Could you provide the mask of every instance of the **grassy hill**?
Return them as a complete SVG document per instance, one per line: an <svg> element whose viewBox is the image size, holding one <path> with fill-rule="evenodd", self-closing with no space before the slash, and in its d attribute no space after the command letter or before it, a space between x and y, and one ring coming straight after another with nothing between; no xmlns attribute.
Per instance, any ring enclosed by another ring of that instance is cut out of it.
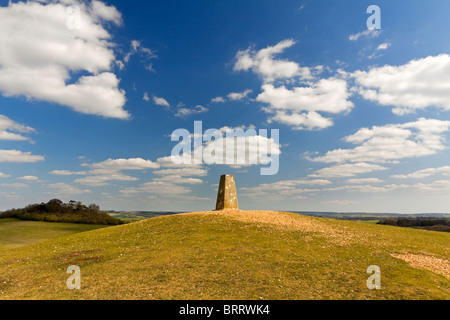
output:
<svg viewBox="0 0 450 320"><path fill-rule="evenodd" d="M0 251L0 299L270 299L450 299L450 234L444 233L303 216L291 213L251 211L213 212L185 214L156 218L125 225L91 231L7 251ZM71 291L66 288L66 268L71 265L81 266L82 290ZM366 281L369 276L366 271L370 265L379 265L382 273L382 290L367 290Z"/></svg>

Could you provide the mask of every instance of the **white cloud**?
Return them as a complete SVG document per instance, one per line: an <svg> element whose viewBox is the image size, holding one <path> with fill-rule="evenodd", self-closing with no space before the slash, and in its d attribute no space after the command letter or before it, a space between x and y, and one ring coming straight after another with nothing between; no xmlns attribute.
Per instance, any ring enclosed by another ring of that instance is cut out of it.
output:
<svg viewBox="0 0 450 320"><path fill-rule="evenodd" d="M137 53L138 49L139 48L141 44L140 41L134 40L132 40L131 43L131 49L129 53L125 55L124 60L125 63L129 63L131 56Z"/></svg>
<svg viewBox="0 0 450 320"><path fill-rule="evenodd" d="M110 181L136 181L140 179L122 173L121 171L128 170L142 170L159 168L159 164L151 161L140 158L132 158L128 159L109 159L100 163L84 164L82 166L92 169L85 173L86 177L75 180L75 182L83 185L94 186L108 186ZM65 175L72 174L81 174L68 171L58 172L59 173L64 173Z"/></svg>
<svg viewBox="0 0 450 320"><path fill-rule="evenodd" d="M209 111L210 110L206 108L201 105L198 105L193 108L179 108L176 113L175 116L180 117L186 117L191 115L205 113Z"/></svg>
<svg viewBox="0 0 450 320"><path fill-rule="evenodd" d="M170 105L166 99L154 96L153 98L153 102L157 105L166 107L170 107Z"/></svg>
<svg viewBox="0 0 450 320"><path fill-rule="evenodd" d="M157 162L159 166L163 168L183 168L187 166L185 165L176 164L176 161L173 156L168 156L166 157L162 157L157 159L156 164ZM193 164L188 166L193 167L201 168L201 165L195 165Z"/></svg>
<svg viewBox="0 0 450 320"><path fill-rule="evenodd" d="M203 180L195 178L186 177L179 175L168 175L164 176L161 176L163 177L153 179L154 182L163 182L177 184L202 184Z"/></svg>
<svg viewBox="0 0 450 320"><path fill-rule="evenodd" d="M176 164L172 155L167 157L160 158L156 161L161 167L162 169L152 172L159 177L152 180L155 182L163 182L177 184L199 184L204 182L196 177L207 177L208 169L203 167L203 165L199 164L194 164L192 160L192 164Z"/></svg>
<svg viewBox="0 0 450 320"><path fill-rule="evenodd" d="M207 174L207 170L201 167L197 166L193 165L195 166L188 166L181 168L177 168L165 169L154 171L154 175L155 174L159 176L179 176L183 177L194 176L206 176Z"/></svg>
<svg viewBox="0 0 450 320"><path fill-rule="evenodd" d="M246 128L231 128L225 127L220 129L223 135L214 140L204 144L203 149L204 160L218 165L223 164L236 168L244 166L265 165L274 161L274 157L278 158L281 153L281 146L273 138L257 135L256 130L252 131L244 131ZM228 129L234 135L227 135ZM222 157L218 157L221 153Z"/></svg>
<svg viewBox="0 0 450 320"><path fill-rule="evenodd" d="M435 181L431 183L427 184L419 183L414 185L414 187L418 189L423 191L440 192L444 191L444 192L448 193L449 190L450 192L450 180L438 180L440 181Z"/></svg>
<svg viewBox="0 0 450 320"><path fill-rule="evenodd" d="M211 102L214 103L223 103L227 101L223 98L224 97L219 96L217 97L212 99Z"/></svg>
<svg viewBox="0 0 450 320"><path fill-rule="evenodd" d="M284 40L275 45L256 52L250 48L245 51L239 51L236 56L235 71L253 71L262 77L264 82L261 92L255 100L269 105L262 109L270 115L269 123L273 121L291 126L296 130L314 130L327 128L333 125L333 120L320 113L336 114L350 111L354 105L349 99L353 93L349 92L347 81L339 76L339 71L336 76L316 80L317 76L325 70L332 71L321 64L313 68L301 67L298 63L286 60L276 60L274 57L295 44L294 40ZM285 85L274 85L274 80L284 80ZM229 98L241 99L243 95L235 94ZM286 87L286 83L294 86L290 88ZM300 80L301 86L297 84Z"/></svg>
<svg viewBox="0 0 450 320"><path fill-rule="evenodd" d="M265 82L272 82L278 79L282 79L291 78L296 76L300 76L304 78L311 78L311 72L309 68L301 68L298 63L285 60L275 60L274 56L281 53L286 49L291 47L296 43L292 40L284 40L274 46L270 46L257 52L250 48L244 51L239 51L236 56L236 61L234 67L234 71L246 71L251 70L262 77Z"/></svg>
<svg viewBox="0 0 450 320"><path fill-rule="evenodd" d="M377 48L377 50L384 50L388 49L391 45L391 43L384 43L380 44Z"/></svg>
<svg viewBox="0 0 450 320"><path fill-rule="evenodd" d="M248 97L253 91L249 89L247 89L242 92L232 92L227 95L227 98L231 101L239 101L244 99ZM220 96L217 97L212 99L211 102L212 103L224 103L227 101L224 97Z"/></svg>
<svg viewBox="0 0 450 320"><path fill-rule="evenodd" d="M300 186L324 186L332 184L330 181L321 179L310 180L306 179L301 179L299 180L284 180L272 183L264 184L255 187L243 188L239 189L243 191L242 196L247 197L258 199L267 199L280 200L288 198L291 199L295 198L300 199L304 198L303 194L308 193L320 191L320 189L305 189Z"/></svg>
<svg viewBox="0 0 450 320"><path fill-rule="evenodd" d="M169 182L161 181L151 181L153 182L148 182L144 184L136 190L140 193L145 193L153 195L157 195L161 197L177 197L181 195L188 195L191 191L189 188ZM120 192L126 192L129 190L126 189Z"/></svg>
<svg viewBox="0 0 450 320"><path fill-rule="evenodd" d="M88 164L84 164L83 166L92 168L94 172L102 173L106 173L125 170L137 170L154 169L159 168L158 164L151 161L140 158L131 158L129 159L109 159L99 163Z"/></svg>
<svg viewBox="0 0 450 320"><path fill-rule="evenodd" d="M26 133L32 133L36 130L26 125L19 124L5 116L0 115L0 140L19 141L25 141L30 139L20 134L13 132Z"/></svg>
<svg viewBox="0 0 450 320"><path fill-rule="evenodd" d="M42 161L46 159L42 156L36 155L32 155L31 152L24 152L16 150L0 150L0 164L1 162L22 163L32 163Z"/></svg>
<svg viewBox="0 0 450 320"><path fill-rule="evenodd" d="M30 185L29 184L21 183L11 183L9 184L1 184L1 186L6 188L21 189L30 187Z"/></svg>
<svg viewBox="0 0 450 320"><path fill-rule="evenodd" d="M101 1L94 0L91 2L91 6L90 11L92 16L98 21L104 20L105 21L110 21L118 25L122 24L122 18L121 14L115 7L106 5ZM76 1L69 1L72 2L76 3Z"/></svg>
<svg viewBox="0 0 450 320"><path fill-rule="evenodd" d="M10 175L0 172L0 178L7 178L12 177Z"/></svg>
<svg viewBox="0 0 450 320"><path fill-rule="evenodd" d="M141 194L149 194L152 196L157 196L160 198L176 198L179 200L190 200L194 199L188 195L193 191L184 185L193 185L202 184L204 181L198 178L207 176L208 169L198 164L175 164L171 155L167 157L160 158L155 162L164 169L154 171L153 173L158 176L158 177L137 187L122 189L121 193L128 196L135 196Z"/></svg>
<svg viewBox="0 0 450 320"><path fill-rule="evenodd" d="M450 176L450 166L442 166L444 167L434 168L429 168L421 170L405 175L395 175L391 176L392 178L399 179L420 179L425 178L436 175L449 176Z"/></svg>
<svg viewBox="0 0 450 320"><path fill-rule="evenodd" d="M446 110L450 110L450 55L444 54L436 56L430 56L426 58L411 61L404 65L400 66L392 66L388 65L377 68L373 68L368 71L357 71L352 74L359 88L359 92L365 99L377 102L384 106L394 106L393 112L398 115L402 115L407 114L419 109L423 109L434 106Z"/></svg>
<svg viewBox="0 0 450 320"><path fill-rule="evenodd" d="M109 173L111 174L102 175L100 174L89 176L75 180L76 183L89 186L96 186L94 187L102 186L108 186L110 181L136 181L140 180L138 178L123 174L124 173Z"/></svg>
<svg viewBox="0 0 450 320"><path fill-rule="evenodd" d="M349 179L347 182L351 184L364 184L377 183L381 183L384 181L378 178L364 178L362 179Z"/></svg>
<svg viewBox="0 0 450 320"><path fill-rule="evenodd" d="M269 137L268 132L266 132L266 136L258 132L253 125L248 126L243 126L232 128L228 127L224 127L217 129L213 132L209 132L210 138L193 151L189 150L182 154L171 157L163 158L166 166L177 167L171 164L172 160L176 163L186 163L191 167L195 162L194 155L197 154L203 155L203 161L210 165L226 165L236 169L246 166L263 165L271 164L272 165L277 165L279 156L281 153L281 146L276 140L276 136ZM196 137L191 133L191 139ZM187 148L191 147L188 143Z"/></svg>
<svg viewBox="0 0 450 320"><path fill-rule="evenodd" d="M153 59L158 57L157 54L150 49L142 46L142 45L141 41L136 40L132 40L131 43L131 48L129 52L125 55L124 60L125 63L129 63L130 60L132 56L138 53L139 53L141 57L148 61L148 60ZM155 72L153 69L153 64L147 62L145 68L150 71Z"/></svg>
<svg viewBox="0 0 450 320"><path fill-rule="evenodd" d="M378 187L370 185L346 185L348 186L343 186L332 188L324 189L320 190L324 192L346 191L352 192L371 193L383 193L392 191L400 188L405 186L393 185L388 185L380 187Z"/></svg>
<svg viewBox="0 0 450 320"><path fill-rule="evenodd" d="M73 171L63 170L54 170L49 173L49 174L54 175L64 176L79 175L86 175L87 173L86 171L72 172Z"/></svg>
<svg viewBox="0 0 450 320"><path fill-rule="evenodd" d="M333 125L333 121L331 119L323 117L323 116L316 112L301 113L289 112L277 110L278 111L274 111L274 115L268 120L273 123L273 121L291 126L293 126L295 130L309 130L324 129L329 127ZM270 109L266 109L267 112L273 112Z"/></svg>
<svg viewBox="0 0 450 320"><path fill-rule="evenodd" d="M340 164L318 170L313 174L310 175L310 177L321 178L329 178L350 177L355 176L359 174L370 173L370 172L386 170L388 169L379 165L364 163L353 163L351 164Z"/></svg>
<svg viewBox="0 0 450 320"><path fill-rule="evenodd" d="M146 91L143 95L143 100L146 101L150 101L150 100L149 96L147 92Z"/></svg>
<svg viewBox="0 0 450 320"><path fill-rule="evenodd" d="M328 79L322 79L310 86L304 87L296 87L290 90L284 86L276 87L271 84L266 84L262 86L263 91L256 99L257 101L269 104L265 111L273 114L271 120L292 126L298 130L304 130L323 129L329 127L333 124L332 120L321 115L319 112L323 112L335 114L344 112L348 112L353 108L354 104L348 100L351 94L348 90L347 82L345 80L336 78L330 78Z"/></svg>
<svg viewBox="0 0 450 320"><path fill-rule="evenodd" d="M24 176L17 179L20 180L31 182L35 182L39 181L39 178L35 176Z"/></svg>
<svg viewBox="0 0 450 320"><path fill-rule="evenodd" d="M0 87L0 91L6 96L24 96L30 99L42 100L63 105L82 113L122 119L130 118L128 112L123 109L126 101L125 92L119 89L119 79L110 71L115 62L115 57L112 47L111 36L101 24L105 22L120 23L120 13L113 7L104 5L101 1L94 1L90 7L83 2L73 1L41 3L35 1L10 3L5 7L0 7ZM81 29L71 29L67 27L69 17L66 4L76 4L81 10ZM85 71L89 73L76 79L71 78L71 73Z"/></svg>
<svg viewBox="0 0 450 320"><path fill-rule="evenodd" d="M379 36L381 32L380 30L372 29L367 29L367 30L354 34L350 35L349 38L350 41L356 41L362 37L373 38L375 38Z"/></svg>
<svg viewBox="0 0 450 320"><path fill-rule="evenodd" d="M246 90L242 92L234 92L227 95L228 98L232 101L238 101L248 97L248 95L252 93L253 91L249 89Z"/></svg>
<svg viewBox="0 0 450 320"><path fill-rule="evenodd" d="M331 163L335 162L339 163L346 162L366 162L385 163L395 161L406 158L412 158L433 155L445 149L445 133L449 131L450 127L450 121L446 121L421 118L418 121L401 124L396 124L381 126L375 126L370 129L366 128L361 129L353 135L346 137L345 141L359 146L352 149L338 149L329 151L323 156L308 159L313 161Z"/></svg>
<svg viewBox="0 0 450 320"><path fill-rule="evenodd" d="M92 191L91 190L81 189L65 183L54 183L56 184L51 184L47 185L48 188L56 190L51 194L54 194L62 196L70 196L86 194L92 193Z"/></svg>

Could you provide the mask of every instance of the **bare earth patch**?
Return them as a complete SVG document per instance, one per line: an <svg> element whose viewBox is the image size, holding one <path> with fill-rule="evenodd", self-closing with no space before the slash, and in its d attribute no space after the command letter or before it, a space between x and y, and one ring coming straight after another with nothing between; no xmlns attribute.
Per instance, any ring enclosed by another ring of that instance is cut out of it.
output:
<svg viewBox="0 0 450 320"><path fill-rule="evenodd" d="M409 253L408 254L392 255L394 257L405 261L411 264L413 267L425 269L436 273L441 274L447 277L450 277L450 261L448 260L438 258L430 256L413 254Z"/></svg>
<svg viewBox="0 0 450 320"><path fill-rule="evenodd" d="M311 233L319 233L326 237L335 244L342 246L347 245L358 236L357 235L344 227L339 229L326 224L323 220L319 222L315 218L300 215L296 215L283 212L251 210L247 211L239 210L222 210L219 211L188 213L188 214L205 215L220 215L230 219L246 223L252 223L281 229Z"/></svg>

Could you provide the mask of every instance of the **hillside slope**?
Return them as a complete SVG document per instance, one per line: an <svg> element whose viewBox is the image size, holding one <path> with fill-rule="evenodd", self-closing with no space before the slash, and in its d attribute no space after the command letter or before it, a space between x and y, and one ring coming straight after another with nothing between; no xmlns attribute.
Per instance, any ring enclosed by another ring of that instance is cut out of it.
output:
<svg viewBox="0 0 450 320"><path fill-rule="evenodd" d="M92 225L78 224L56 223L52 223L29 221L25 221L14 219L0 219L0 250L10 249L28 245L45 241L55 238L72 235L77 233L84 232L106 227L105 225Z"/></svg>
<svg viewBox="0 0 450 320"><path fill-rule="evenodd" d="M0 253L0 299L450 299L450 234L309 217L288 213L253 211L195 213L156 218L121 226L100 229ZM81 266L82 290L69 291L66 286L66 268L71 265ZM379 265L382 275L382 289L371 291L366 288L367 268L371 265Z"/></svg>

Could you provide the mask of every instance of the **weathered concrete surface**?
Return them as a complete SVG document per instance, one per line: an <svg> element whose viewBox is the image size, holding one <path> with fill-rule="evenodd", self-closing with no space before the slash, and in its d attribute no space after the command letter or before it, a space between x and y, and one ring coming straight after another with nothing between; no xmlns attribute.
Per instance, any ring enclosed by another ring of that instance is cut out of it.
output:
<svg viewBox="0 0 450 320"><path fill-rule="evenodd" d="M220 181L216 205L216 210L224 210L229 209L238 210L238 202L235 181L234 175L222 175Z"/></svg>

